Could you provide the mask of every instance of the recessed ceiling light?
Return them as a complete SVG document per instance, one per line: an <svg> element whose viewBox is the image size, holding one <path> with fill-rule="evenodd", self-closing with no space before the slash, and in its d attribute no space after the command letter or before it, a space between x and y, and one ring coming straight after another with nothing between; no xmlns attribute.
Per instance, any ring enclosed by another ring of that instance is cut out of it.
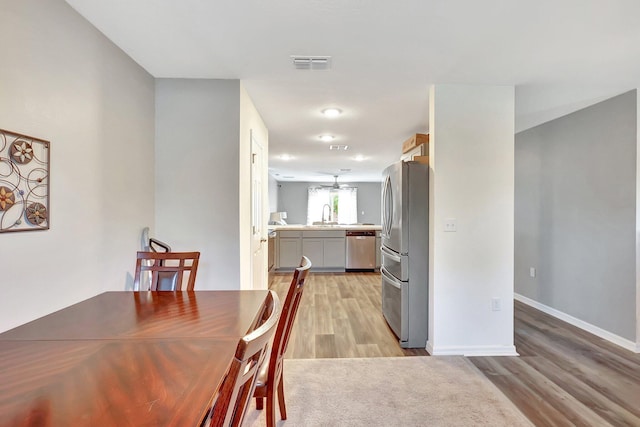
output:
<svg viewBox="0 0 640 427"><path fill-rule="evenodd" d="M287 161L293 159L293 157L287 154L282 154L280 157L281 160L283 160Z"/></svg>
<svg viewBox="0 0 640 427"><path fill-rule="evenodd" d="M326 117L330 118L334 118L339 116L342 112L343 111L337 108L327 108L321 111Z"/></svg>
<svg viewBox="0 0 640 427"><path fill-rule="evenodd" d="M330 142L334 140L336 138L332 135L321 135L319 138L324 142Z"/></svg>
<svg viewBox="0 0 640 427"><path fill-rule="evenodd" d="M365 157L361 155L357 155L354 159L356 161L360 161L358 162L365 160Z"/></svg>

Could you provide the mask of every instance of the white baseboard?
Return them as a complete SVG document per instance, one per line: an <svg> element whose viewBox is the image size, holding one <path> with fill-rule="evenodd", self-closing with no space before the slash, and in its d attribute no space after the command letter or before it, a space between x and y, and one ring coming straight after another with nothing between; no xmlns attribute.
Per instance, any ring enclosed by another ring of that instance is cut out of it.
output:
<svg viewBox="0 0 640 427"><path fill-rule="evenodd" d="M579 319L551 307L545 305L522 295L516 293L514 295L514 299L559 319L608 341L635 353L640 353L640 344L619 336Z"/></svg>
<svg viewBox="0 0 640 427"><path fill-rule="evenodd" d="M426 351L431 355L433 355L433 345L431 341L427 340L426 347Z"/></svg>
<svg viewBox="0 0 640 427"><path fill-rule="evenodd" d="M476 356L520 356L516 351L515 346L512 345L508 346L462 346L458 347L454 346L445 347L447 346L434 347L432 342L428 341L426 348L430 355L435 356L442 356L457 355L469 357Z"/></svg>

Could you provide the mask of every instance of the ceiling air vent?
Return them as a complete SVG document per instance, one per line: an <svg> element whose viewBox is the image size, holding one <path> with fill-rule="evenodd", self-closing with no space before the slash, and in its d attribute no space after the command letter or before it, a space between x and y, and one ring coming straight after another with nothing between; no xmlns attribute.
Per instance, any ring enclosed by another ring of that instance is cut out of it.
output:
<svg viewBox="0 0 640 427"><path fill-rule="evenodd" d="M338 151L342 150L346 150L348 149L348 145L330 145L330 150L338 150Z"/></svg>
<svg viewBox="0 0 640 427"><path fill-rule="evenodd" d="M331 69L331 56L304 56L292 55L291 58L295 69L302 70L327 70Z"/></svg>

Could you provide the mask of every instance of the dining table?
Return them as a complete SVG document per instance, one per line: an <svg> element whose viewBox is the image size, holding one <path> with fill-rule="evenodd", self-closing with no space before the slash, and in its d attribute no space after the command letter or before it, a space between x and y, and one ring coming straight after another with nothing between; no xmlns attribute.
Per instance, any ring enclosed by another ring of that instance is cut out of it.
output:
<svg viewBox="0 0 640 427"><path fill-rule="evenodd" d="M0 334L0 427L27 426L55 427L60 426L199 426L210 408L216 392L234 355L239 340L259 320L261 308L267 295L268 290L238 290L234 291L174 291L106 292Z"/></svg>

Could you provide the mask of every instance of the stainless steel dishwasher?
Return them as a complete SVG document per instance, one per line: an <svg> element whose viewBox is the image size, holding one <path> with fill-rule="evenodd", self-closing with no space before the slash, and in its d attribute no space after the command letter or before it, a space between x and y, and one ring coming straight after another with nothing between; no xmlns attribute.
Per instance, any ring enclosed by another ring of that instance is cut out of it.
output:
<svg viewBox="0 0 640 427"><path fill-rule="evenodd" d="M376 254L375 241L376 243L375 231L371 230L346 230L346 270L374 270L376 263Z"/></svg>

